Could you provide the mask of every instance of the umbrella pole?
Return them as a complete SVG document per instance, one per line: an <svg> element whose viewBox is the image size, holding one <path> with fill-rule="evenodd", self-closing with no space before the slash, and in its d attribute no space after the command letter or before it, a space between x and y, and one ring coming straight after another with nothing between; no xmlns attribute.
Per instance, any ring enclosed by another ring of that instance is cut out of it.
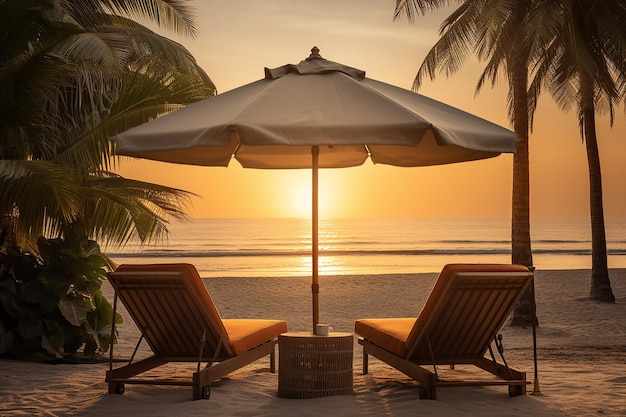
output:
<svg viewBox="0 0 626 417"><path fill-rule="evenodd" d="M319 322L319 288L318 265L318 179L319 157L319 146L313 146L311 151L312 155L312 239L312 294L313 316L313 334L316 330L316 326Z"/></svg>

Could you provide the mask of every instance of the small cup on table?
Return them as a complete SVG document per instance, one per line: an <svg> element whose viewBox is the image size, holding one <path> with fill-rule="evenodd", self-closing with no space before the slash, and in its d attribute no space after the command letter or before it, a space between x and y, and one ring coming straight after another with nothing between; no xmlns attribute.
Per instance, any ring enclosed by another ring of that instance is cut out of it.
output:
<svg viewBox="0 0 626 417"><path fill-rule="evenodd" d="M328 336L330 332L334 329L327 324L316 324L316 330L315 334L319 336Z"/></svg>

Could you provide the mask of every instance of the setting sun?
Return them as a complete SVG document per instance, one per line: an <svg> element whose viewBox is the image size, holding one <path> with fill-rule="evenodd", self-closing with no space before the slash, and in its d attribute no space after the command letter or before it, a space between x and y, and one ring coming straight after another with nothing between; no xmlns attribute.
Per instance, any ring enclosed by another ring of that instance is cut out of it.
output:
<svg viewBox="0 0 626 417"><path fill-rule="evenodd" d="M293 214L294 217L308 217L311 215L312 205L312 193L311 189L305 189L303 185L301 186L294 186L289 193L289 204L290 210Z"/></svg>
<svg viewBox="0 0 626 417"><path fill-rule="evenodd" d="M293 170L288 173L283 171L284 178L289 178L284 180L286 196L284 211L285 211L285 217L310 218L312 214L312 182L310 170ZM324 218L335 217L337 214L330 202L336 200L333 196L334 188L331 182L325 180L321 174L319 179L318 202L319 217Z"/></svg>

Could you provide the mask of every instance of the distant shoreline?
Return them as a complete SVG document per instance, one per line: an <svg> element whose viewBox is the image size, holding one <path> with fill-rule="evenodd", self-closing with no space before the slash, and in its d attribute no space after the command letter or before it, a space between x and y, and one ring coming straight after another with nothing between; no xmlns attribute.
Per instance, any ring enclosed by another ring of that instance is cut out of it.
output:
<svg viewBox="0 0 626 417"><path fill-rule="evenodd" d="M439 274L439 271L420 271L418 272L392 273L373 273L351 274L345 274L319 275L319 279L358 279L362 277L368 277L384 279L388 278L413 276L417 278L435 276ZM227 279L283 279L287 280L292 279L310 279L311 275L275 276L209 276L211 277L200 276L204 280ZM591 268L565 268L564 267L551 269L536 269L534 274L539 274L542 272L555 272L564 271L578 273L588 272L591 277ZM617 267L613 268L609 267L609 276L613 273L620 273L626 271L626 267Z"/></svg>

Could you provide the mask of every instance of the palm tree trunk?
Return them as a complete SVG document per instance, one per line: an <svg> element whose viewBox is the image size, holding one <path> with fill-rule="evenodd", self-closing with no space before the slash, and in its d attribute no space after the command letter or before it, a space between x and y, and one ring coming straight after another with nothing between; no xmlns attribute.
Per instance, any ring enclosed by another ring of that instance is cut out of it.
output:
<svg viewBox="0 0 626 417"><path fill-rule="evenodd" d="M609 280L605 227L603 209L602 184L600 162L595 125L595 109L593 105L583 107L583 121L589 173L590 193L590 205L592 240L592 263L590 299L614 304L615 300Z"/></svg>
<svg viewBox="0 0 626 417"><path fill-rule="evenodd" d="M525 83L516 88L517 83L514 84L515 93L514 130L519 136L513 162L512 209L512 229L511 233L512 243L512 262L518 264L529 266L533 265L530 234L530 205L529 154L529 145L527 104L527 97ZM524 80L526 75L524 70L523 76Z"/></svg>
<svg viewBox="0 0 626 417"><path fill-rule="evenodd" d="M533 266L530 232L530 198L529 159L529 130L527 80L527 64L523 58L518 57L514 62L512 81L513 95L513 119L514 129L519 137L513 162L512 211L511 241L512 245L512 263L524 265L528 267ZM515 306L509 324L515 326L531 326L534 319L536 324L533 295L529 288Z"/></svg>

